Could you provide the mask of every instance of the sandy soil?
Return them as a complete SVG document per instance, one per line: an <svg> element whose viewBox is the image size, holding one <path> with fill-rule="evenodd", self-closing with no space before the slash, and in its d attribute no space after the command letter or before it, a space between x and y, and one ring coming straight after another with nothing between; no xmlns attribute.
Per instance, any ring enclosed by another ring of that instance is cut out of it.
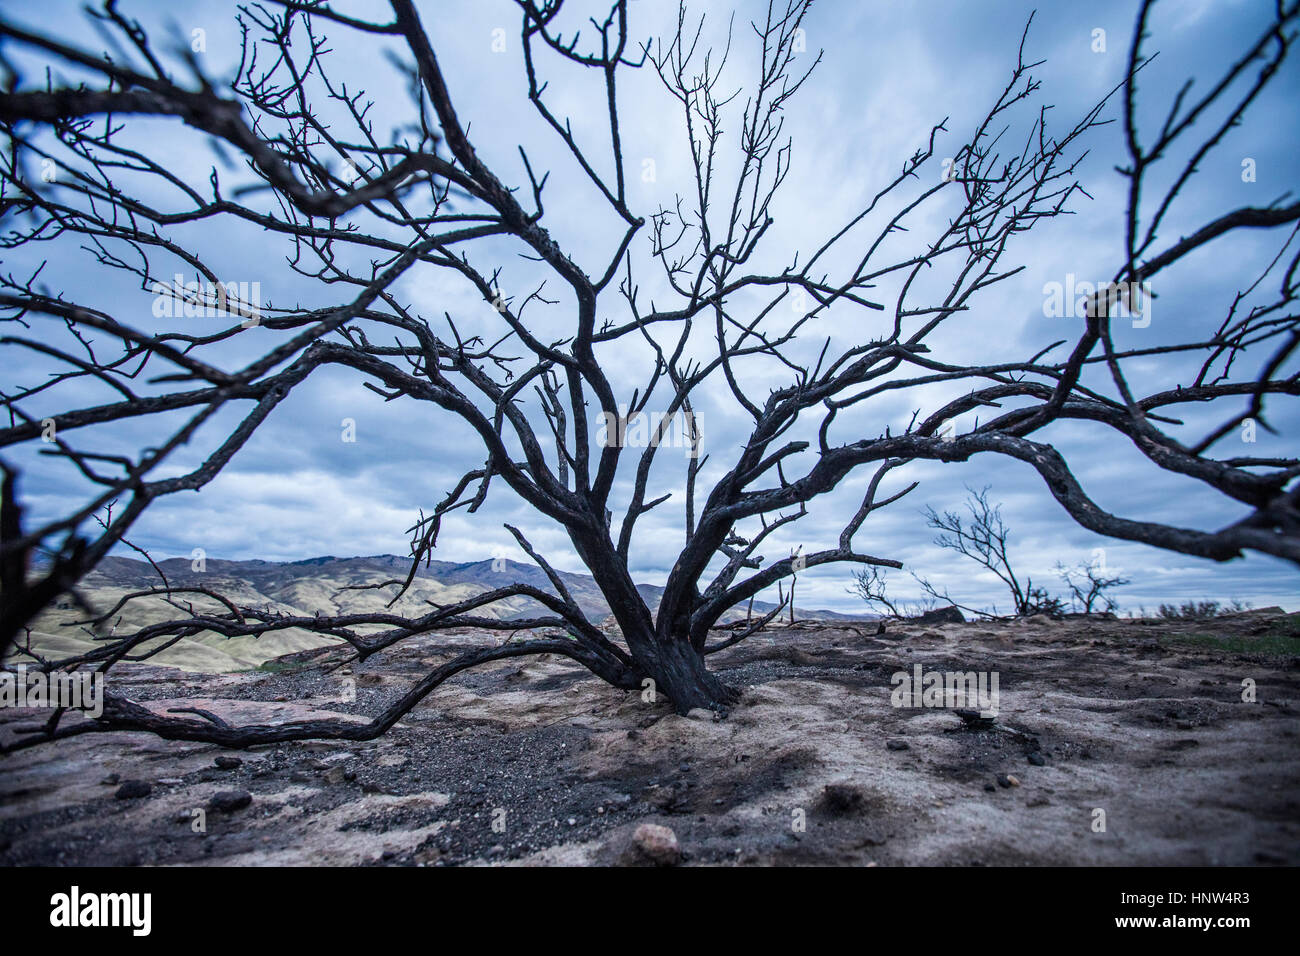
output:
<svg viewBox="0 0 1300 956"><path fill-rule="evenodd" d="M1085 620L893 626L879 638L871 626L772 630L710 659L744 697L728 717L676 716L666 704L609 688L562 660L507 661L454 679L381 740L364 744L313 742L243 751L235 768L215 767L220 749L139 735L82 737L0 758L0 864L576 864L638 862L630 834L643 821L672 827L687 864L1005 865L1010 864L1300 864L1300 638L1294 618L1258 613L1194 624ZM325 667L329 648L280 660L276 671L204 676L151 666L120 671L113 686L137 699L282 720L316 712L371 713L441 659L432 643L414 641L353 670ZM919 664L927 671L987 671L999 674L1000 712L990 726L970 726L951 709L891 706L891 676ZM208 809L200 831L193 816L219 791L247 790L252 804L236 810ZM117 799L125 781L148 782L148 797ZM5 740L31 714L0 712ZM342 703L346 678L356 680L356 703ZM456 639L467 646L496 638L467 632ZM1254 681L1256 701L1242 701L1244 679Z"/></svg>

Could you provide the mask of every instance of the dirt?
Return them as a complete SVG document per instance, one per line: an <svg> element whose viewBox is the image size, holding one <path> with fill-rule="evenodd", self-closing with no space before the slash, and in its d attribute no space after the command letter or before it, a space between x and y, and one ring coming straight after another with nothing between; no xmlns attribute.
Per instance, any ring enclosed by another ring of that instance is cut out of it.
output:
<svg viewBox="0 0 1300 956"><path fill-rule="evenodd" d="M308 742L235 752L143 735L86 735L0 757L0 863L7 865L321 865L593 864L638 862L630 834L640 822L669 826L688 864L1015 865L1300 865L1300 634L1295 617L1265 612L1197 623L1086 619L889 626L823 626L772 630L711 657L709 664L744 695L723 720L701 711L678 717L665 702L610 688L561 658L508 661L458 676L380 739L369 743ZM157 707L194 706L242 719L373 713L446 656L446 637L406 643L357 667L342 666L329 649L280 658L270 670L205 676L145 665L113 672L110 688ZM891 677L920 663L924 671L997 672L1000 700L994 720L965 719L950 707L894 707ZM0 739L10 741L35 712L0 711ZM209 809L216 793L242 790L253 798L242 810ZM115 794L130 780L150 784L148 796L119 799ZM465 631L454 638L463 647L497 641L497 636ZM215 757L238 756L238 766L217 767Z"/></svg>

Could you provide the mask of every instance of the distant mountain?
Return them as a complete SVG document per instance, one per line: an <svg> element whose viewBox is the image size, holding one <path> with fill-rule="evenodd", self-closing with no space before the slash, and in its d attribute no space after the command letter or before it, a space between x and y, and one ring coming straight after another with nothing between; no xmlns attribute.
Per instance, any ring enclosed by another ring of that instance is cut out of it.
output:
<svg viewBox="0 0 1300 956"><path fill-rule="evenodd" d="M306 612L338 613L347 610L377 609L391 599L398 587L364 590L354 588L396 579L405 581L411 560L394 555L346 557L324 556L289 562L207 559L202 570L195 570L189 558L172 558L157 563L172 586L203 586L231 592L237 601L255 604L271 603ZM544 572L534 564L491 559L465 563L434 561L420 566L411 589L394 610L425 602L452 603L485 591L520 582L551 593L553 587ZM87 587L130 590L154 587L160 583L157 572L145 560L111 555L84 580ZM607 603L591 576L560 571L559 575L578 605L597 624L610 614ZM496 608L484 608L474 613L508 619L542 614L545 609L530 598L520 597L500 602ZM872 615L850 615L831 610L795 608L796 619L842 620L869 620ZM657 607L664 588L642 583L637 588L652 610ZM774 610L775 604L754 601L756 616ZM745 616L745 607L737 607L724 620Z"/></svg>
<svg viewBox="0 0 1300 956"><path fill-rule="evenodd" d="M344 558L326 556L291 562L207 559L200 571L185 557L157 562L173 591L169 599L154 595L131 600L103 629L115 634L177 618L177 605L191 604L196 610L222 610L219 604L204 595L175 589L198 586L220 593L239 604L293 616L386 611L397 586L373 587L394 580L405 580L410 560L392 555ZM139 651L158 649L149 662L192 672L226 673L256 668L278 657L336 643L336 639L296 627L231 638L204 631L163 646L163 637L140 645ZM537 566L509 560L462 563L436 561L420 568L411 587L390 610L414 616L428 611L431 604L448 605L517 581L551 592L551 583ZM37 617L30 632L31 651L48 659L60 659L90 652L98 638L85 625L86 614L65 596ZM160 586L159 574L144 560L113 556L102 561L83 581L78 591L100 612L115 607L127 594ZM608 618L609 608L590 576L561 572L561 578L577 603L595 624ZM473 612L478 616L509 620L551 613L529 597L512 597ZM867 619L830 611L796 609L796 618L844 621ZM663 589L653 585L637 586L651 608L657 608ZM767 613L774 605L755 601L755 615ZM744 617L745 608L733 609L724 621Z"/></svg>

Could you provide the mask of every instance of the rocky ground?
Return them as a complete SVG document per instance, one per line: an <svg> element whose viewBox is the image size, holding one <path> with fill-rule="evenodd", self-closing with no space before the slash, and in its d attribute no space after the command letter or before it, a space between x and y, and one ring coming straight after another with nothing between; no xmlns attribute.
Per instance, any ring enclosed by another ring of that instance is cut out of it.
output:
<svg viewBox="0 0 1300 956"><path fill-rule="evenodd" d="M0 864L389 864L396 865L608 863L934 865L1077 864L1300 865L1300 617L1268 611L1198 622L1083 620L924 624L799 627L767 631L710 659L744 696L728 717L677 716L666 703L609 688L562 659L511 660L454 678L380 740L367 743L310 742L235 752L141 735L87 736L0 757ZM332 650L310 651L238 674L189 674L147 665L115 672L112 687L154 707L195 706L239 718L290 719L312 712L372 714L442 658L432 640L410 642L354 668L339 665ZM892 675L920 663L928 671L997 671L1001 704L996 720L967 722L951 709L891 706ZM0 739L9 741L34 712L0 711ZM467 646L500 638L467 631L455 639ZM1243 700L1243 681L1253 681L1255 701Z"/></svg>

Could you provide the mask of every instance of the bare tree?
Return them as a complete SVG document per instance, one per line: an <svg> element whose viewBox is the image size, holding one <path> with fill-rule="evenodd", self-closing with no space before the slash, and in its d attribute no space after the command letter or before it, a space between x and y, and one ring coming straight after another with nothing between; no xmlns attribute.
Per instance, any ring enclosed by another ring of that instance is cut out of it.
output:
<svg viewBox="0 0 1300 956"><path fill-rule="evenodd" d="M1247 416L1266 426L1265 402L1300 391L1291 361L1297 347L1295 227L1300 203L1214 210L1187 236L1165 246L1155 239L1188 180L1278 73L1293 41L1298 5L1279 2L1273 22L1200 100L1180 92L1158 134L1145 138L1135 116L1150 5L1141 3L1124 82L1074 124L1052 133L1023 35L1005 86L946 163L935 151L943 120L889 180L814 249L775 249L774 198L793 167L782 119L818 58L799 55L809 0L773 1L752 25L756 75L742 99L730 79L731 30L720 53L683 7L672 37L638 45L623 0L581 33L556 0L516 0L523 54L522 92L588 192L553 198L523 143L516 163L488 165L453 97L475 77L446 75L413 0L391 0L391 14L362 20L314 0L283 0L239 8L244 54L232 82L209 79L195 56L169 57L111 0L93 14L112 49L84 49L8 22L1 25L4 248L53 246L43 268L0 277L6 350L59 363L58 373L5 388L0 448L35 441L98 489L59 518L25 528L15 485L7 479L0 546L5 648L54 595L74 587L158 499L207 486L296 388L323 367L349 368L389 401L428 407L431 421L460 423L483 456L413 528L410 575L389 587L401 594L435 546L444 515L476 511L501 486L565 533L607 599L621 634L613 639L584 616L549 563L516 528L511 532L554 587L505 586L413 616L392 612L296 617L241 605L211 590L149 589L173 602L182 616L104 640L92 652L39 666L111 668L201 632L254 636L295 626L344 640L362 660L410 636L455 627L528 628L552 634L452 656L370 722L310 721L236 727L209 715L161 714L110 693L101 719L48 723L26 743L93 731L138 730L235 746L312 737L374 738L456 672L490 661L544 652L565 655L620 689L652 679L678 710L728 707L738 696L706 667L710 630L723 614L801 569L838 562L898 568L902 562L854 546L866 517L912 490L883 491L881 481L908 462L1007 456L1031 465L1066 512L1092 531L1222 562L1251 549L1300 562L1297 460L1213 457L1210 449ZM1005 260L1024 234L1084 198L1075 170L1111 99L1118 98L1129 154L1125 246L1072 336L1014 361L980 364L940 355L936 330L954 318L976 323L985 291L1022 271ZM1256 284L1232 298L1219 331L1126 351L1113 344L1111 310L1190 255L1241 229L1285 231ZM698 455L686 462L683 541L654 614L628 572L639 519L671 497L648 489L665 425L633 452L621 425L651 410L687 417L698 450L693 401L733 402L749 431L706 488ZM1063 419L1089 423L1131 443L1153 466L1200 482L1240 503L1241 519L1206 531L1110 514L1091 500L1043 429ZM693 168L693 190L647 216L632 207L620 123L619 78L637 66L655 70L678 114ZM199 332L130 318L100 301L76 301L49 287L82 267L128 275L154 297L178 269L195 278L172 290L174 305L224 317ZM331 79L329 48L397 55L410 76L409 116L391 135L376 130L365 93ZM766 563L758 550L858 469L875 468L861 504L831 545ZM221 246L239 232L288 252L283 294L251 302L221 282ZM588 143L558 109L544 73L559 63L594 79L608 124L602 144ZM431 270L450 276L483 299L473 316L402 300L402 277ZM1203 355L1202 371L1188 386L1136 394L1124 365L1174 353ZM581 264L547 229L579 215L588 234L618 229L605 257ZM874 432L871 400L897 391L919 406L903 433ZM1171 409L1221 400L1236 403L1206 436L1187 439ZM200 176L175 161L179 142L210 146L226 164ZM502 598L530 596L545 612L522 623L480 613ZM640 235L669 295L641 295ZM608 374L612 354L648 356L640 382ZM221 432L196 468L173 468L180 447ZM168 143L129 134L143 120L177 121ZM112 425L151 422L147 448L127 447ZM521 254L551 282L523 285L503 249ZM951 425L960 414L994 407L1001 412L961 434ZM853 315L865 333L846 347L830 331ZM752 384L777 368L788 383L759 395ZM1181 164L1152 194L1152 168ZM948 221L920 240L920 217ZM288 304L306 280L312 305ZM88 439L117 434L116 452ZM87 622L100 628L121 606Z"/></svg>
<svg viewBox="0 0 1300 956"><path fill-rule="evenodd" d="M854 572L854 583L850 591L858 596L871 607L879 607L895 617L904 617L894 600L888 595L888 586L887 573L876 566L870 566Z"/></svg>
<svg viewBox="0 0 1300 956"><path fill-rule="evenodd" d="M928 505L925 510L927 525L941 533L934 538L934 544L964 556L993 573L1006 588L1011 598L1014 613L1021 616L1037 613L1057 613L1061 602L1052 598L1044 588L1034 586L1031 579L1017 574L1008 550L1010 532L1002 518L1000 505L990 505L987 486L978 491L967 487L966 516L957 511L937 512ZM918 577L918 581L927 593L963 609L983 614L988 613L954 602L946 590L941 592L925 578Z"/></svg>
<svg viewBox="0 0 1300 956"><path fill-rule="evenodd" d="M1124 586L1131 582L1119 574L1108 574L1105 568L1093 563L1080 563L1071 569L1058 562L1057 571L1071 593L1072 599L1082 610L1085 615L1092 615L1098 605L1103 612L1112 613L1118 609L1118 604L1114 596L1108 593L1111 589Z"/></svg>

